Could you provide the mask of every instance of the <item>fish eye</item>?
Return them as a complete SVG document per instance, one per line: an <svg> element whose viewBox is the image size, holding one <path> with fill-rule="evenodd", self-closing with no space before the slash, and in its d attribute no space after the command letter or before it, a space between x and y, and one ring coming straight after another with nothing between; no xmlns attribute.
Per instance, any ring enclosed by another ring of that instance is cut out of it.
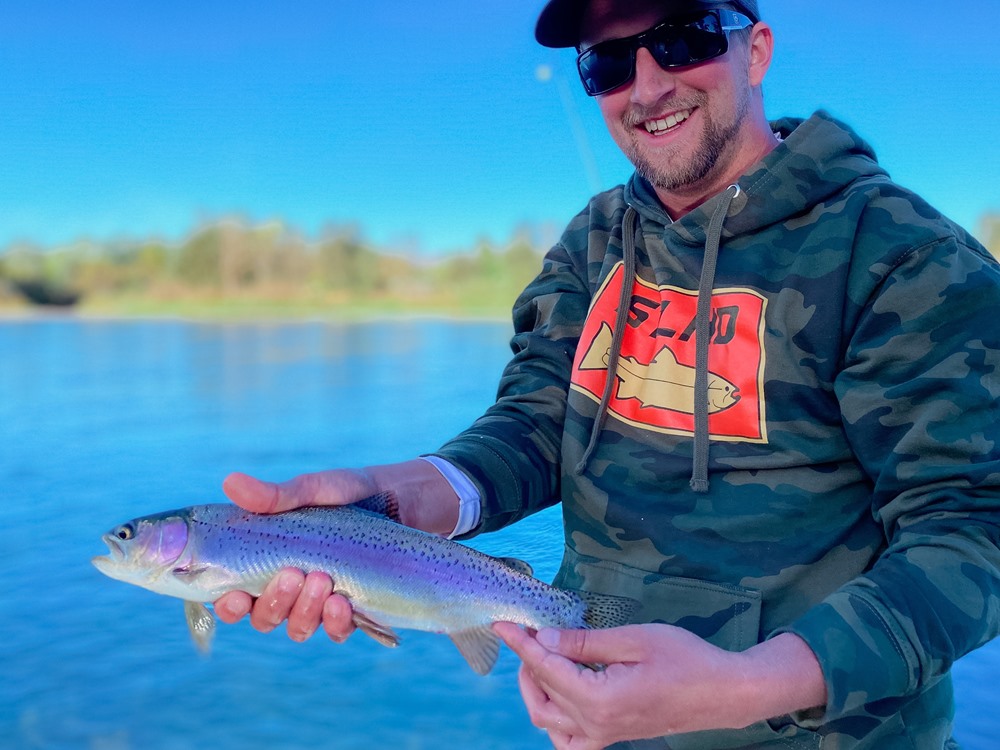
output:
<svg viewBox="0 0 1000 750"><path fill-rule="evenodd" d="M129 524L121 526L114 532L116 537L124 541L128 541L134 537L134 528Z"/></svg>

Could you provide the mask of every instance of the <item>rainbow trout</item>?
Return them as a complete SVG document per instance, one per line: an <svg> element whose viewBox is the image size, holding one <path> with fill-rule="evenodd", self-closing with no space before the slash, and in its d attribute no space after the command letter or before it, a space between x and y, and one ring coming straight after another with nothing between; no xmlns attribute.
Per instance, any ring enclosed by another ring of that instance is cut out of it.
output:
<svg viewBox="0 0 1000 750"><path fill-rule="evenodd" d="M93 558L92 563L107 576L184 600L188 625L195 643L207 651L214 631L214 618L204 604L237 589L258 597L272 577L284 567L327 572L334 581L334 590L351 600L356 627L386 646L399 645L395 627L448 634L476 673L487 674L497 659L500 642L489 626L496 621L509 621L533 628L602 628L626 623L637 605L631 599L558 589L532 577L531 567L517 559L492 557L458 543L398 523L382 513L392 512L391 497L376 496L356 505L305 508L272 515L253 514L231 504L200 505L138 518L120 525L103 536L110 554Z"/></svg>

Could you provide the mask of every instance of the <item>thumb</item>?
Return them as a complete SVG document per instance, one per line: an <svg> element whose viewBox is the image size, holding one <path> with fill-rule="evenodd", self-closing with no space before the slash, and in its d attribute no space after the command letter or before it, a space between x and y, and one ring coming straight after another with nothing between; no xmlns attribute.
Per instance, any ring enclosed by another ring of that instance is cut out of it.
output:
<svg viewBox="0 0 1000 750"><path fill-rule="evenodd" d="M597 664L628 663L640 661L648 650L641 636L641 631L634 626L626 626L617 628L594 630L560 630L547 628L538 632L536 640L547 649L579 664L593 665Z"/></svg>
<svg viewBox="0 0 1000 750"><path fill-rule="evenodd" d="M277 513L305 506L340 505L355 502L378 491L364 471L348 470L330 470L322 472L301 475L281 483L265 482L241 473L230 474L223 482L223 490L232 501L251 512L264 513Z"/></svg>
<svg viewBox="0 0 1000 750"><path fill-rule="evenodd" d="M285 507L282 507L282 499L279 485L269 482L263 482L248 475L236 472L229 474L223 481L223 490L229 499L246 510L259 513L273 513L288 509L295 506L288 505L287 496L284 500Z"/></svg>

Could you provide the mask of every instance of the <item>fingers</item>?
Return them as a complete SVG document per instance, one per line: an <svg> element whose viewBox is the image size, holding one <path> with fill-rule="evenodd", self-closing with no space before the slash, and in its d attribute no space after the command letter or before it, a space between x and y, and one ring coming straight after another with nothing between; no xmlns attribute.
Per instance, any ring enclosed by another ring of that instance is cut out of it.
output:
<svg viewBox="0 0 1000 750"><path fill-rule="evenodd" d="M519 627L511 623L498 622L493 625L493 630L520 658L533 675L544 676L544 684L558 685L562 692L580 688L581 674L578 665L553 650L549 650L542 644L543 634L562 633L569 631L556 631L549 629L540 631L537 638L533 637Z"/></svg>
<svg viewBox="0 0 1000 750"><path fill-rule="evenodd" d="M550 735L554 732L565 733L569 735L580 730L575 722L554 703L536 681L528 668L522 665L518 672L518 684L531 721L537 727L549 731Z"/></svg>
<svg viewBox="0 0 1000 750"><path fill-rule="evenodd" d="M223 622L229 624L235 624L251 611L253 604L253 598L245 592L235 591L223 595L214 603L213 608L216 615Z"/></svg>
<svg viewBox="0 0 1000 750"><path fill-rule="evenodd" d="M219 619L232 625L249 613L251 617L251 625L260 632L271 632L287 619L287 633L292 640L303 642L313 635L321 625L331 640L341 644L355 629L351 604L344 596L333 593L332 579L325 573L315 571L305 576L300 570L286 569L276 575L256 600L246 593L239 591L227 593L214 602L214 610Z"/></svg>
<svg viewBox="0 0 1000 750"><path fill-rule="evenodd" d="M287 618L287 632L292 641L303 642L313 635L320 625L322 621L325 602L332 594L333 584L329 575L321 572L313 572L308 574Z"/></svg>
<svg viewBox="0 0 1000 750"><path fill-rule="evenodd" d="M305 576L301 571L293 569L285 569L273 578L267 585L253 606L250 615L251 626L263 633L271 632L287 619L305 582Z"/></svg>
<svg viewBox="0 0 1000 750"><path fill-rule="evenodd" d="M338 595L333 595L326 600L323 607L322 618L323 627L329 638L335 642L342 643L355 629L353 618L353 610L349 602L345 597Z"/></svg>
<svg viewBox="0 0 1000 750"><path fill-rule="evenodd" d="M642 634L636 628L626 626L617 628L601 630L559 630L546 628L538 632L537 641L548 650L579 664L592 664L630 663L642 659L648 649L643 641L638 636Z"/></svg>

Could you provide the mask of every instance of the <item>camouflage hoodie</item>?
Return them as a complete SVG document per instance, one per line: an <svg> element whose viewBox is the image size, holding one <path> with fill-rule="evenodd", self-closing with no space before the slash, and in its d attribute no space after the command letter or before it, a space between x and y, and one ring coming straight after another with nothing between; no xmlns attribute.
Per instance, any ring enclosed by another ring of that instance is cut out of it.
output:
<svg viewBox="0 0 1000 750"><path fill-rule="evenodd" d="M481 531L495 529L561 500L567 545L557 584L634 597L643 604L637 621L675 623L728 650L742 650L781 631L795 632L812 647L824 668L829 698L825 713L784 717L737 731L710 732L632 743L640 748L952 748L950 665L993 637L1000 627L1000 268L967 233L887 177L868 145L842 124L819 112L808 120L775 122L784 141L734 187L672 223L642 177L595 197L572 222L514 308L513 358L504 372L494 408L439 452L470 475L483 496Z"/></svg>

